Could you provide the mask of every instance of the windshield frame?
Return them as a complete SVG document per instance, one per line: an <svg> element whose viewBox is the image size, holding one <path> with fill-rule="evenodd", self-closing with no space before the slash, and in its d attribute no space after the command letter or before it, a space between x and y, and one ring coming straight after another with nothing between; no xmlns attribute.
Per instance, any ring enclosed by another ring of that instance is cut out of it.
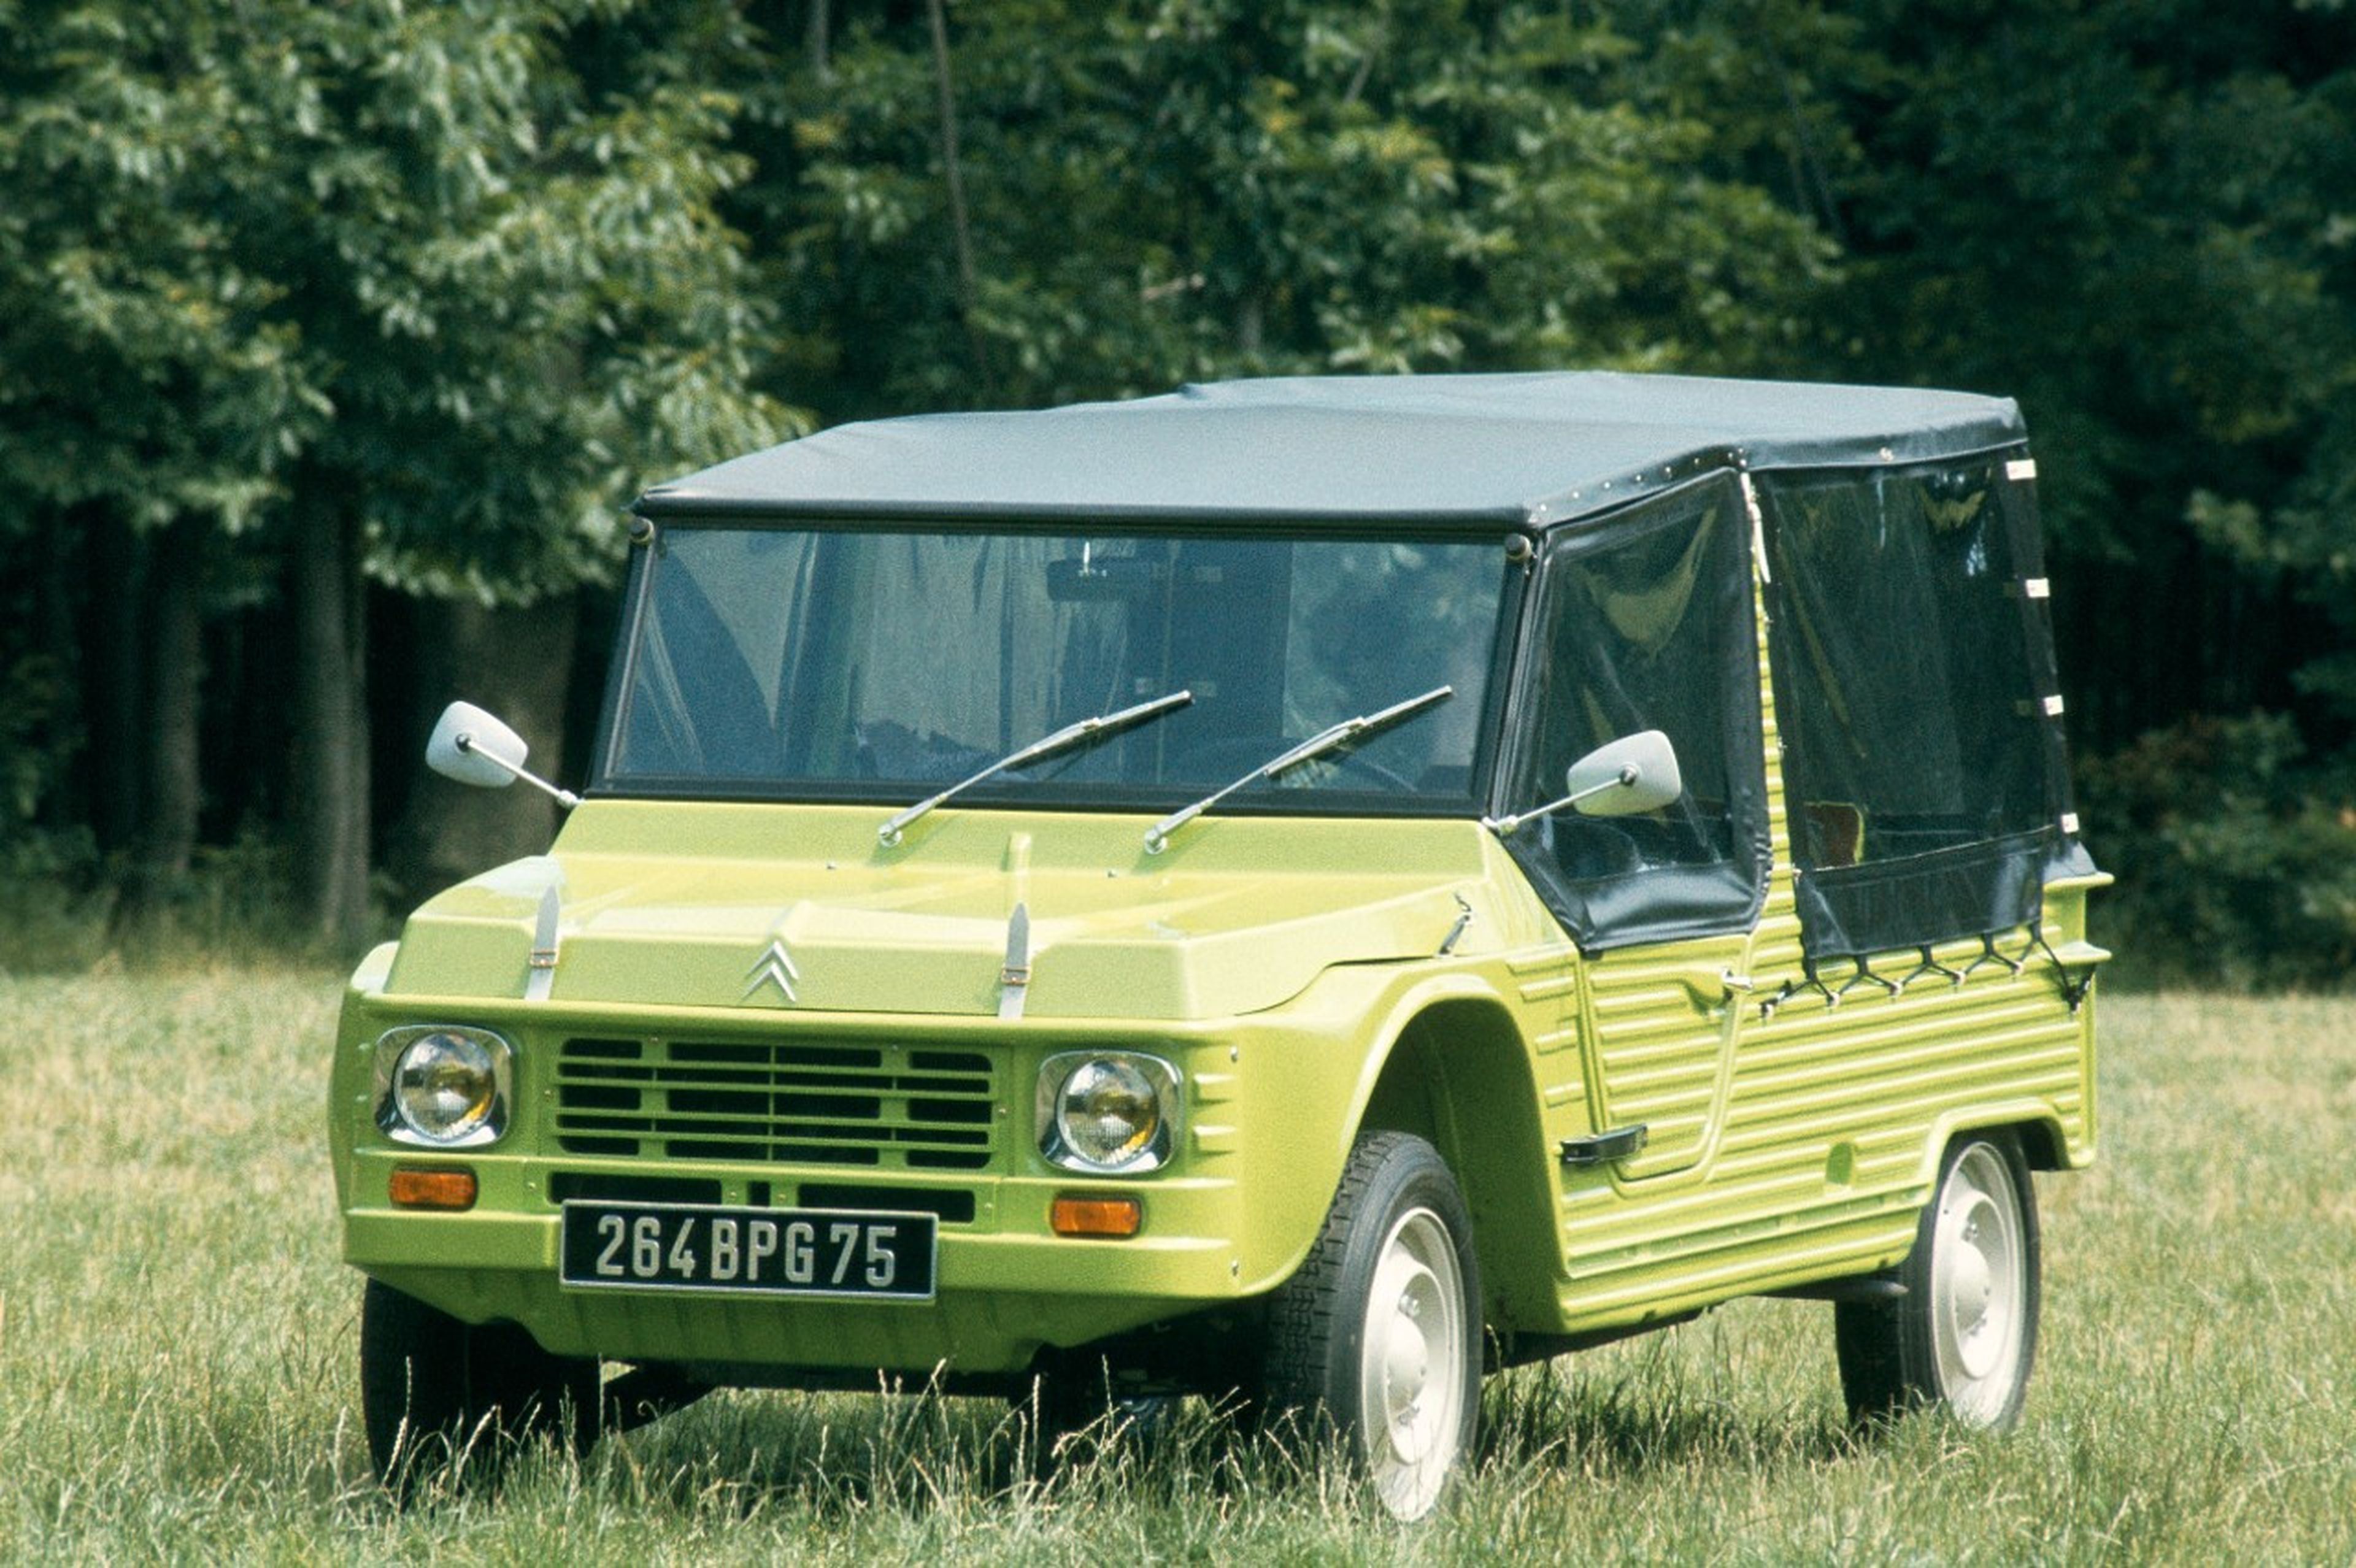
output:
<svg viewBox="0 0 2356 1568"><path fill-rule="evenodd" d="M930 536L1076 536L1231 541L1264 539L1313 546L1355 542L1463 546L1488 541L1495 547L1495 607L1467 789L1446 796L1337 787L1244 791L1220 803L1220 815L1240 816L1451 818L1476 821L1491 805L1502 748L1500 736L1530 582L1529 533L1505 526L1471 531L1459 523L1421 525L1374 519L1355 525L1331 520L1044 516L1019 518L730 512L723 515L682 515L646 520L635 532L594 741L584 799L864 806L896 811L921 797L898 778L864 781L783 778L771 788L735 779L667 779L641 774L616 775L623 715L650 612L653 558L667 535L691 530L912 534ZM1028 810L1157 817L1200 798L1203 791L1189 781L1135 786L1000 776L958 791L950 809Z"/></svg>

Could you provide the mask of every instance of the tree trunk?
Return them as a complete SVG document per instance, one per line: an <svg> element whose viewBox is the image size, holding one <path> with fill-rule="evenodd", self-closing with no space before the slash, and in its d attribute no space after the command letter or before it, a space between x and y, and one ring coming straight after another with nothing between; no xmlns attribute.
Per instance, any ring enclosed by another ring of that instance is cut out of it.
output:
<svg viewBox="0 0 2356 1568"><path fill-rule="evenodd" d="M56 697L47 718L46 748L48 758L34 820L54 833L89 823L88 788L75 788L88 749L87 654L81 636L80 607L87 596L79 591L82 561L91 546L87 528L71 526L39 529L36 568L38 573L35 647L49 654Z"/></svg>
<svg viewBox="0 0 2356 1568"><path fill-rule="evenodd" d="M186 881L198 833L201 792L199 751L202 639L201 589L209 525L200 519L182 517L156 531L150 539L140 628L144 670L136 769L126 769L137 779L136 832L116 919L117 929L146 920L166 906Z"/></svg>
<svg viewBox="0 0 2356 1568"><path fill-rule="evenodd" d="M986 387L989 380L988 357L978 318L978 275L962 171L956 100L945 12L945 0L928 0L928 22L935 69L943 165L958 289L958 313L967 336L978 382Z"/></svg>
<svg viewBox="0 0 2356 1568"><path fill-rule="evenodd" d="M89 539L87 600L89 607L81 707L88 719L88 748L84 762L91 825L99 849L108 855L129 852L137 839L141 816L140 783L144 769L146 662L139 656L144 629L141 601L145 582L145 543L126 522L103 513L78 514Z"/></svg>
<svg viewBox="0 0 2356 1568"><path fill-rule="evenodd" d="M385 854L403 905L504 861L545 851L559 825L558 808L549 796L525 784L492 790L466 786L430 773L422 764L422 744L444 705L461 698L496 713L514 728L530 746L530 767L545 778L561 773L565 749L565 721L577 636L578 607L574 595L560 592L528 607L489 609L471 601L412 603L419 620L417 701L409 724L417 744L405 752L415 770Z"/></svg>
<svg viewBox="0 0 2356 1568"><path fill-rule="evenodd" d="M315 481L298 492L292 554L292 605L294 633L293 788L297 891L309 929L324 944L343 953L358 945L369 935L369 761L364 669L365 616L359 522L327 483Z"/></svg>
<svg viewBox="0 0 2356 1568"><path fill-rule="evenodd" d="M804 48L806 66L817 77L824 80L830 73L830 0L809 0L805 19Z"/></svg>

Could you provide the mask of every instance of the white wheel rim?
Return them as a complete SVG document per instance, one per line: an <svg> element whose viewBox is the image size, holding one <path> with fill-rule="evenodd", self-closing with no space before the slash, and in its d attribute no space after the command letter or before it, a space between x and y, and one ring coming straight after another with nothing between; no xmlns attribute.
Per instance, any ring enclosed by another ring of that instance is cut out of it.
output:
<svg viewBox="0 0 2356 1568"><path fill-rule="evenodd" d="M1433 1506L1458 1456L1468 1384L1464 1370L1467 1342L1462 1274L1446 1226L1431 1211L1417 1208L1400 1218L1385 1239L1375 1267L1368 1296L1360 1369L1360 1405L1368 1465L1385 1507L1399 1519L1419 1519Z"/></svg>
<svg viewBox="0 0 2356 1568"><path fill-rule="evenodd" d="M1992 1147L1975 1144L1955 1165L1940 1191L1932 1256L1932 1336L1941 1389L1954 1414L1970 1424L1987 1426L2001 1421L2016 1390L2026 1330L2026 1248L2019 1198L2011 1172Z"/></svg>

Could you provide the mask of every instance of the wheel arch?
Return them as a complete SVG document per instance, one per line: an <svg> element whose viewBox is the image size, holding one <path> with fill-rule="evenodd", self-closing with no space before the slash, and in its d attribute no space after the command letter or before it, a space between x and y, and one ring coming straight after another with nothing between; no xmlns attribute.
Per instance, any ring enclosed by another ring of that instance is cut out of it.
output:
<svg viewBox="0 0 2356 1568"><path fill-rule="evenodd" d="M1547 1327L1555 1308L1555 1277L1560 1260L1552 1194L1547 1179L1539 1099L1526 1048L1508 1009L1491 997L1462 997L1433 1000L1415 1012L1396 1033L1358 1117L1356 1132L1396 1131L1419 1136L1432 1144L1455 1177L1470 1211L1487 1315L1500 1329Z"/></svg>
<svg viewBox="0 0 2356 1568"><path fill-rule="evenodd" d="M2065 1138L2057 1121L2049 1115L2011 1124L2010 1129L2019 1140L2024 1157L2031 1171L2049 1172L2070 1168Z"/></svg>
<svg viewBox="0 0 2356 1568"><path fill-rule="evenodd" d="M2004 1107L1976 1115L1943 1118L1934 1127L1923 1152L1922 1181L1933 1181L1946 1149L1958 1138L1977 1135L2008 1134L2016 1139L2030 1171L2048 1172L2071 1168L2066 1136L2056 1113L2051 1107L2033 1104Z"/></svg>

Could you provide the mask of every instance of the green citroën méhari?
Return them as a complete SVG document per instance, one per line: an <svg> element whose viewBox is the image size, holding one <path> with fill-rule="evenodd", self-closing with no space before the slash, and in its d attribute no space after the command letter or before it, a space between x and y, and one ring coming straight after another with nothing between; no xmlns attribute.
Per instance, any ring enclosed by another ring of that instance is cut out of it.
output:
<svg viewBox="0 0 2356 1568"><path fill-rule="evenodd" d="M336 1053L331 1136L348 1260L369 1276L361 1334L366 1427L389 1479L458 1433L557 1428L577 1442L718 1385L874 1387L879 1374L956 1392L1019 1393L1063 1421L1118 1401L1196 1391L1325 1421L1397 1515L1426 1513L1471 1445L1483 1371L1681 1321L1741 1295L1828 1298L1847 1403L1861 1418L1926 1403L1981 1427L2016 1417L2036 1345L2040 1245L2030 1172L2083 1167L2096 1147L2088 860L2070 810L2029 449L2011 402L1953 393L1593 374L1240 381L1130 402L851 424L657 487L637 503L626 612L589 780L550 853L491 870L431 901L353 976ZM490 784L524 775L513 733L460 704L430 748L443 770Z"/></svg>

